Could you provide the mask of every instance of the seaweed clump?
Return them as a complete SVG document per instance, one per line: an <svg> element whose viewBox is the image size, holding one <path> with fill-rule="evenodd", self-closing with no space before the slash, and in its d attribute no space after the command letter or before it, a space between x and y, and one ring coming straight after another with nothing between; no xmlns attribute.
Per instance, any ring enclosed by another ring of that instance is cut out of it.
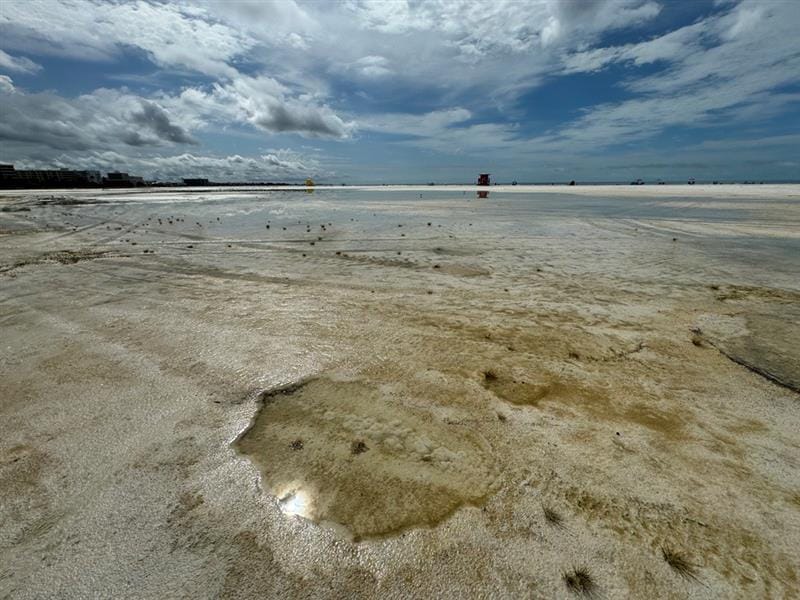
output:
<svg viewBox="0 0 800 600"><path fill-rule="evenodd" d="M567 588L572 592L576 594L591 598L596 597L597 593L597 585L589 571L584 568L575 568L570 572L564 573L562 577Z"/></svg>
<svg viewBox="0 0 800 600"><path fill-rule="evenodd" d="M565 526L563 521L563 517L558 512L551 508L543 505L542 508L545 519L547 523L557 528L563 529Z"/></svg>
<svg viewBox="0 0 800 600"><path fill-rule="evenodd" d="M663 559L675 572L683 578L696 581L698 579L696 568L684 555L676 550L666 546L662 546L661 550Z"/></svg>

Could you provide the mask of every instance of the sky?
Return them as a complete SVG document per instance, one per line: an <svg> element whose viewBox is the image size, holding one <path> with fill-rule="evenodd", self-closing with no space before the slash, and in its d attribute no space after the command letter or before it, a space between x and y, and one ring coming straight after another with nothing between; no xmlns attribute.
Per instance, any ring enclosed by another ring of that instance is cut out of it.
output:
<svg viewBox="0 0 800 600"><path fill-rule="evenodd" d="M313 1L220 1L0 0L0 161L22 168L70 168L126 171L160 181L202 176L217 181L300 181L308 177L327 183L468 183L486 171L498 182L626 181L631 180L800 180L800 0L547 0Z"/></svg>

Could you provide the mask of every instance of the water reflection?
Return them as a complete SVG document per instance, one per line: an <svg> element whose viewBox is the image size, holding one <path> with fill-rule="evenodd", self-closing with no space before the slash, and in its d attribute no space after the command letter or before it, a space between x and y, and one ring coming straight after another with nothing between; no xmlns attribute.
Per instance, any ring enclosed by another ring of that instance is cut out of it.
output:
<svg viewBox="0 0 800 600"><path fill-rule="evenodd" d="M288 515L295 515L306 518L310 517L310 499L306 493L301 490L293 490L279 499L279 504L282 511Z"/></svg>
<svg viewBox="0 0 800 600"><path fill-rule="evenodd" d="M478 191L477 193L477 197L480 199L484 199L488 198L489 192L487 191Z"/></svg>

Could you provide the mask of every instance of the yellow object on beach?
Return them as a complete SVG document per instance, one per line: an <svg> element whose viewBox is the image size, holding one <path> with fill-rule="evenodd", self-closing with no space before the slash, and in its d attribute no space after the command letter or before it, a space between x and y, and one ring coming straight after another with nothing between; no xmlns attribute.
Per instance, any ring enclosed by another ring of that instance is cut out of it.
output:
<svg viewBox="0 0 800 600"><path fill-rule="evenodd" d="M311 178L307 178L305 181L305 185L311 187L312 187L315 185L313 180Z"/></svg>

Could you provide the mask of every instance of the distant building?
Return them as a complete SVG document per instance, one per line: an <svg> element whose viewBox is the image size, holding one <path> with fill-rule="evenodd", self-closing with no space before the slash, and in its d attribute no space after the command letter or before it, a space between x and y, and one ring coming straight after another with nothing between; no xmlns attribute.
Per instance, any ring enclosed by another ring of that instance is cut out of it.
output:
<svg viewBox="0 0 800 600"><path fill-rule="evenodd" d="M205 186L209 185L209 180L206 178L184 178L183 181L184 185L189 186Z"/></svg>
<svg viewBox="0 0 800 600"><path fill-rule="evenodd" d="M101 176L99 171L61 169L57 170L16 170L13 164L1 164L0 169L0 188L7 189L38 188L71 188L94 187L99 186L101 182Z"/></svg>
<svg viewBox="0 0 800 600"><path fill-rule="evenodd" d="M102 183L102 176L100 171L90 170L85 171L78 171L78 173L84 174L86 178L89 183L98 185Z"/></svg>
<svg viewBox="0 0 800 600"><path fill-rule="evenodd" d="M139 187L144 185L144 181L142 177L136 176L132 176L124 172L109 172L105 178L103 178L102 183L104 187Z"/></svg>
<svg viewBox="0 0 800 600"><path fill-rule="evenodd" d="M482 186L489 186L490 184L490 174L486 173L482 173L484 174L480 174L477 181L477 185Z"/></svg>

